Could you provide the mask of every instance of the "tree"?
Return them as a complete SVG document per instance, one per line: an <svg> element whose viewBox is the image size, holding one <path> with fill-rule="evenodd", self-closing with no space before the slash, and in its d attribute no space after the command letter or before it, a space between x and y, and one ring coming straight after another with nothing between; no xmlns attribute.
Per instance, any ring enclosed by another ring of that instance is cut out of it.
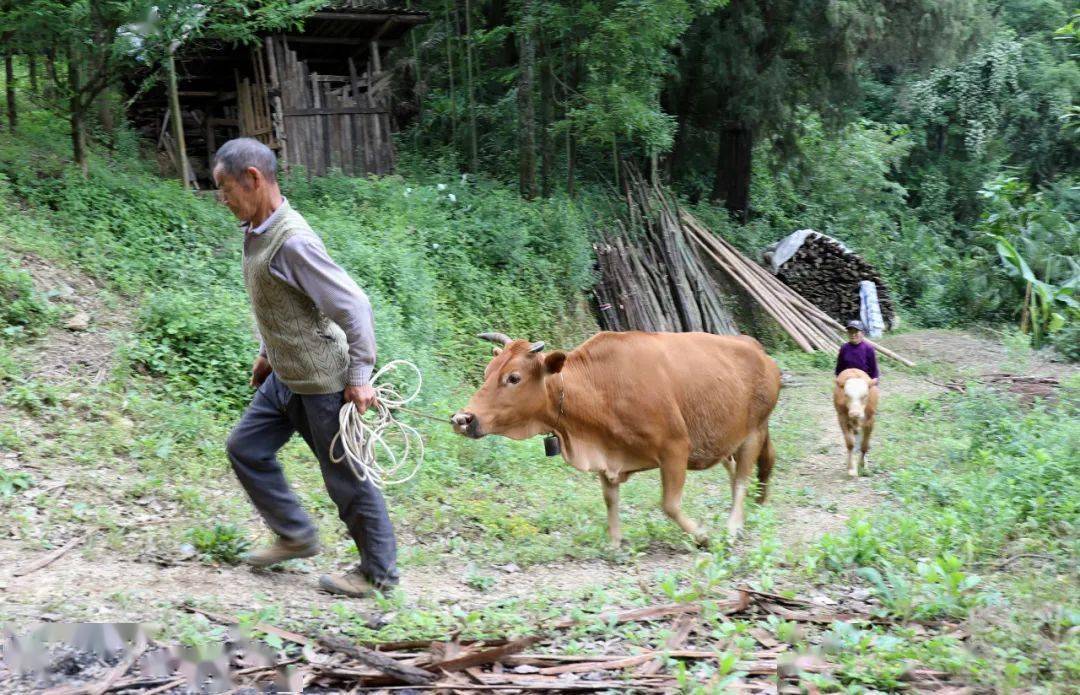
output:
<svg viewBox="0 0 1080 695"><path fill-rule="evenodd" d="M564 38L575 42L570 51L579 58L581 68L569 90L566 117L556 128L573 130L583 142L617 151L620 140L635 151L650 157L671 149L677 125L675 117L663 109L661 97L667 81L674 77L676 64L672 51L695 17L710 13L727 4L727 0L657 0L652 2L618 1L586 3L580 7L550 3L544 25L562 28Z"/></svg>
<svg viewBox="0 0 1080 695"><path fill-rule="evenodd" d="M534 198L537 194L536 175L536 164L535 109L533 95L536 58L535 17L534 10L535 0L525 0L523 11L524 15L519 29L521 60L518 83L519 175L519 189L522 196L528 199Z"/></svg>
<svg viewBox="0 0 1080 695"><path fill-rule="evenodd" d="M674 153L674 168L683 176L706 168L695 153L712 151L713 181L709 195L742 220L748 216L753 150L756 142L767 140L790 149L797 131L797 113L801 107L820 113L831 123L840 123L853 116L859 85L860 68L870 60L908 70L933 63L962 50L978 28L979 5L968 0L905 0L889 4L858 0L761 0L733 3L697 18L683 39L677 80L666 101L675 107L680 126Z"/></svg>

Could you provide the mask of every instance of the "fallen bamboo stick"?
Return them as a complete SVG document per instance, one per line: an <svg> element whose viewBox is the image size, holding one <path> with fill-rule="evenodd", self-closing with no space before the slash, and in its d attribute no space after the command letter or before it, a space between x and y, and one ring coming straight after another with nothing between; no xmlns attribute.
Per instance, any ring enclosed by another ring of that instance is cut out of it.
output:
<svg viewBox="0 0 1080 695"><path fill-rule="evenodd" d="M661 656L663 652L655 652L651 651L636 655L619 659L584 662L552 667L542 668L537 672L541 675L558 675L570 673L588 672L602 670L617 670L643 664Z"/></svg>
<svg viewBox="0 0 1080 695"><path fill-rule="evenodd" d="M438 675L434 672L399 662L383 654L350 643L344 639L327 635L318 637L318 644L332 651L344 654L382 673L398 682L402 682L413 685L421 685L430 683L437 679Z"/></svg>
<svg viewBox="0 0 1080 695"><path fill-rule="evenodd" d="M637 668L634 673L635 676L649 676L658 673L663 667L663 652L682 647L697 623L695 616L683 615L676 624L671 635L665 640L662 653Z"/></svg>
<svg viewBox="0 0 1080 695"><path fill-rule="evenodd" d="M86 541L94 532L90 532L69 541L63 546L42 558L28 565L17 569L12 572L12 577L18 577L25 576L46 567L59 559L69 551Z"/></svg>

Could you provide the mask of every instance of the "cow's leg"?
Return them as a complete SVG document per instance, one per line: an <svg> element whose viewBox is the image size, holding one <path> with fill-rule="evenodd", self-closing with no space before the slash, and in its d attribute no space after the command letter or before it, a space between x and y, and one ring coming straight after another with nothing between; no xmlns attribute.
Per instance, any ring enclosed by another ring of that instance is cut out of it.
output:
<svg viewBox="0 0 1080 695"><path fill-rule="evenodd" d="M736 471L735 466L735 461L733 456L729 456L723 459L723 464L729 476L729 481L731 488L732 495L734 495L735 483L735 475Z"/></svg>
<svg viewBox="0 0 1080 695"><path fill-rule="evenodd" d="M758 460L764 442L762 433L758 431L751 434L741 443L735 454L735 480L732 507L727 525L728 535L734 539L741 531L744 524L744 505L749 483L750 474Z"/></svg>
<svg viewBox="0 0 1080 695"><path fill-rule="evenodd" d="M767 500L769 480L775 461L775 449L769 436L767 423L763 428L764 436L764 441L761 447L757 460L757 475L759 484L758 488L757 501L758 504L762 504Z"/></svg>
<svg viewBox="0 0 1080 695"><path fill-rule="evenodd" d="M684 448L670 452L661 462L660 467L662 487L662 507L666 515L682 528L687 533L691 535L699 546L704 547L708 546L708 536L701 531L697 523L685 515L681 508L682 497L687 471L687 452Z"/></svg>
<svg viewBox="0 0 1080 695"><path fill-rule="evenodd" d="M605 472L600 472L599 476L607 509L608 533L612 545L618 549L623 540L619 512L619 482L610 480Z"/></svg>

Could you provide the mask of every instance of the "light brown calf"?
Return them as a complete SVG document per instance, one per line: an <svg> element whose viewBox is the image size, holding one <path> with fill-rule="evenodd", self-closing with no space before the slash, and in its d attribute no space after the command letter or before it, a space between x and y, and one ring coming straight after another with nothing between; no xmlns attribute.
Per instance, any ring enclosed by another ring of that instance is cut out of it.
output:
<svg viewBox="0 0 1080 695"><path fill-rule="evenodd" d="M736 535L744 523L743 503L751 475L756 467L760 500L764 499L775 453L769 437L768 421L780 391L780 370L755 339L696 333L600 333L574 350L545 352L543 343L532 343L497 334L481 336L501 344L485 372L484 384L452 419L455 431L472 439L495 434L519 440L550 432L558 438L563 458L577 469L598 474L607 506L609 535L616 545L622 540L618 510L620 485L633 473L660 468L663 512L700 543L706 543L704 531L680 509L687 470L703 470L722 462L729 472L733 498L727 531Z"/></svg>
<svg viewBox="0 0 1080 695"><path fill-rule="evenodd" d="M848 476L855 477L865 471L866 457L870 447L870 440L874 425L879 396L878 388L864 371L852 368L844 370L837 376L833 395L834 405L847 450ZM857 440L860 451L857 461L855 457L854 450Z"/></svg>

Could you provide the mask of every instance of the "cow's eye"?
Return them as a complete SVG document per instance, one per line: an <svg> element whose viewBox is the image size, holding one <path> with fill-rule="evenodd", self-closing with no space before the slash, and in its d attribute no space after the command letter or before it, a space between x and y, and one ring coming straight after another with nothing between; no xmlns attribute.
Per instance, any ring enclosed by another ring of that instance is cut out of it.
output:
<svg viewBox="0 0 1080 695"><path fill-rule="evenodd" d="M518 384L521 380L521 376L516 373L511 373L507 378L507 383L513 385Z"/></svg>

